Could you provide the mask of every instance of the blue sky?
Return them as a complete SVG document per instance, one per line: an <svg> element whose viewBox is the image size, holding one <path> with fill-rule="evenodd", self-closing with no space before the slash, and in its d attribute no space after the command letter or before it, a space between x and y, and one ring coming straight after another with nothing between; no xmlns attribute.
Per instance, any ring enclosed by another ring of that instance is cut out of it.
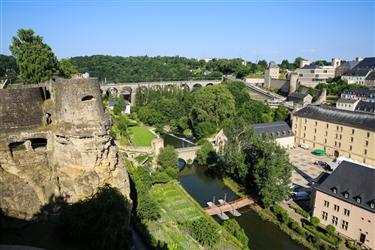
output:
<svg viewBox="0 0 375 250"><path fill-rule="evenodd" d="M127 56L134 55L177 55L200 58L225 57L229 58L240 57L250 60L262 59L279 61L284 58L291 60L299 55L312 60L333 58L351 59L357 56L374 56L375 52L375 0L279 0L233 0L141 0L91 1L37 0L0 0L1 18L1 53L8 54L10 41L19 28L31 28L48 43L59 58L82 55L105 54Z"/></svg>

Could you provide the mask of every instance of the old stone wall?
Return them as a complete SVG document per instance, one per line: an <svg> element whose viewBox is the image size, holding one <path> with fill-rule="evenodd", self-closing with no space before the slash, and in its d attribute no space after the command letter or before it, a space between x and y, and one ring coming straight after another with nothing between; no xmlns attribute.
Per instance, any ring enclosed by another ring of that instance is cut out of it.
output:
<svg viewBox="0 0 375 250"><path fill-rule="evenodd" d="M26 112L24 103L18 107L1 103L1 117L5 117L4 106L8 112L20 112L29 117L22 120L15 119L13 123L3 124L0 134L0 207L5 214L16 218L31 219L41 212L41 208L55 199L60 198L68 202L75 202L92 196L100 186L108 184L119 189L122 194L129 198L130 189L127 172L119 156L117 147L113 143L108 133L108 117L105 113L101 101L99 85L94 79L73 79L51 82L48 88L50 99L42 95L42 99L37 99L36 88L17 90L8 90L7 96L17 97L17 103L22 103L22 97L30 106L31 100L39 100L32 102L34 112ZM25 98L27 92L36 94L31 99ZM50 122L43 121L46 117L48 112Z"/></svg>

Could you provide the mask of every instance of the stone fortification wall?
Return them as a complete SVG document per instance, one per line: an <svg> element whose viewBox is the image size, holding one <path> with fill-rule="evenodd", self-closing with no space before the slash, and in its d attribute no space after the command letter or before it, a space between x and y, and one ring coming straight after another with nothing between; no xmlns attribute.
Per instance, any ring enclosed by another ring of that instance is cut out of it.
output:
<svg viewBox="0 0 375 250"><path fill-rule="evenodd" d="M38 88L8 90L7 96L18 98L19 107L11 106L16 110L31 117L29 122L15 118L13 123L1 124L0 137L0 208L7 215L18 218L27 219L33 218L39 213L42 207L58 197L68 202L73 202L90 197L100 187L107 184L117 188L129 199L130 190L127 172L119 156L118 150L108 134L108 119L101 102L99 85L95 79L73 79L69 80L58 80L47 85L48 94L50 98L41 98L37 93ZM4 110L9 110L6 102L1 102L1 117L5 117ZM43 122L48 111L49 123ZM34 107L30 108L31 102Z"/></svg>
<svg viewBox="0 0 375 250"><path fill-rule="evenodd" d="M18 128L26 128L37 127L42 125L43 108L42 109L43 98L43 94L41 88L30 88L26 89L0 89L0 131L7 129Z"/></svg>

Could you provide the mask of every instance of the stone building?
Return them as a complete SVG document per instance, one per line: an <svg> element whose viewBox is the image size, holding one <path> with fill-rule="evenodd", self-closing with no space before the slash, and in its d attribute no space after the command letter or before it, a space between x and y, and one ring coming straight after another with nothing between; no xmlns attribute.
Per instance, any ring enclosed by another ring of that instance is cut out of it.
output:
<svg viewBox="0 0 375 250"><path fill-rule="evenodd" d="M57 198L63 199L67 202L75 202L93 195L99 187L108 184L119 189L121 193L128 197L130 192L127 172L120 158L116 147L108 134L110 126L110 119L102 104L100 88L96 79L90 78L79 78L67 80L56 79L42 85L16 89L0 89L0 208L8 216L25 219L30 219L40 212L41 207Z"/></svg>
<svg viewBox="0 0 375 250"><path fill-rule="evenodd" d="M375 188L374 184L375 176L375 169L346 161L343 161L328 177L323 175L313 186L312 205L313 203L313 216L316 216L324 226L331 225L335 227L337 232L356 241L366 248L375 249Z"/></svg>
<svg viewBox="0 0 375 250"><path fill-rule="evenodd" d="M375 166L375 114L342 110L330 107L318 106L310 105L299 110L293 114L292 127L295 137L295 142L297 145L306 144L313 149L322 149L326 151L328 155L333 155L336 157L342 156L374 166Z"/></svg>

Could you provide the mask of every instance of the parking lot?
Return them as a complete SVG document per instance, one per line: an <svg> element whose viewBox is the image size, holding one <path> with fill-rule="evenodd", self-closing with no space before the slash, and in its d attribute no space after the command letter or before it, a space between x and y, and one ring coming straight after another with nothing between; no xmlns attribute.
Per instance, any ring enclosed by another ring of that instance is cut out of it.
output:
<svg viewBox="0 0 375 250"><path fill-rule="evenodd" d="M306 187L308 186L309 181L319 176L321 173L327 171L322 167L313 163L319 161L327 162L328 163L332 162L332 159L325 155L323 156L318 156L311 153L311 150L306 150L298 147L293 149L288 150L290 162L293 164L294 168L292 175L292 182L301 186Z"/></svg>

